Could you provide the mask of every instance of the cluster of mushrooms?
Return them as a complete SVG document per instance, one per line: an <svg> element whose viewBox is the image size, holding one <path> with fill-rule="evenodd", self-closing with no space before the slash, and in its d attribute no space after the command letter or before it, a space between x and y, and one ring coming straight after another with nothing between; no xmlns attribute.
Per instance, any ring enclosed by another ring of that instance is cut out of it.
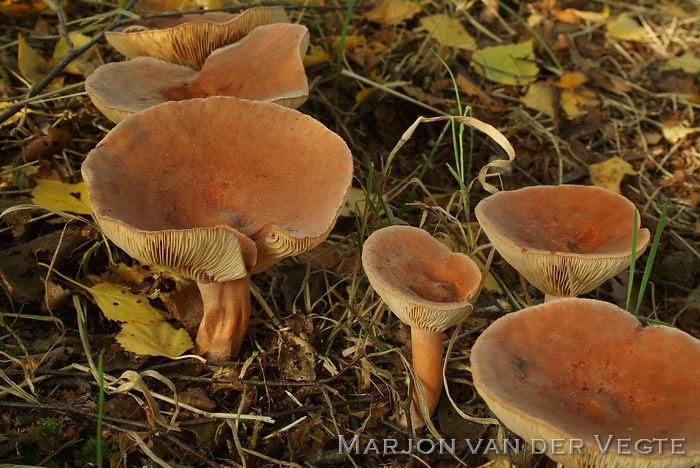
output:
<svg viewBox="0 0 700 468"><path fill-rule="evenodd" d="M644 328L632 314L604 301L578 298L625 269L631 263L634 220L639 218L635 206L624 197L596 187L567 185L530 187L497 193L482 200L474 210L480 225L499 254L545 295L545 302L504 316L487 328L475 342L470 357L474 388L504 425L528 442L545 441L548 456L567 467L690 467L700 462L700 341L677 329L658 325ZM421 427L437 405L443 385L443 331L468 317L482 281L478 266L466 255L453 252L423 229L392 225L372 233L363 245L363 267L373 287L399 319L411 327L413 365L424 399L413 389L412 425ZM635 259L643 253L649 241L649 230L637 229Z"/></svg>
<svg viewBox="0 0 700 468"><path fill-rule="evenodd" d="M85 83L94 104L116 125L88 155L82 168L96 219L104 235L141 263L157 265L197 282L205 309L197 336L198 352L212 360L228 360L237 354L246 333L250 311L249 278L283 259L314 247L330 233L349 189L353 172L351 152L341 138L314 119L295 110L309 95L302 60L309 42L306 27L289 23L282 7L260 7L237 14L209 13L135 21L107 35L109 43L131 60L101 66ZM676 329L658 326L642 327L632 315L608 303L574 297L591 291L629 266L636 208L626 198L592 186L545 186L495 193L477 204L475 215L497 252L545 295L546 303L509 314L493 323L478 339L470 355L474 385L491 410L510 429L529 442L535 439L585 440L583 450L558 454L549 448L547 455L569 467L687 467L700 463L700 366L700 341ZM466 255L454 253L423 229L398 225L377 230L365 241L362 256L363 267L374 289L398 318L411 327L413 368L417 377L410 422L420 428L433 412L441 395L444 330L460 323L470 314L482 281L478 266ZM606 455L599 452L596 436L631 441L685 439L684 454L669 454L668 444L645 456L613 444ZM650 240L648 229L638 229L636 260Z"/></svg>
<svg viewBox="0 0 700 468"><path fill-rule="evenodd" d="M87 156L81 168L96 219L104 235L138 261L161 267L197 282L205 311L195 339L198 352L212 360L225 361L235 357L247 332L250 310L249 278L286 257L311 249L329 235L352 182L352 156L344 141L318 121L289 107L300 106L308 97L308 85L302 62L309 41L306 27L290 23L282 7L258 7L236 14L210 13L158 18L131 23L107 35L109 43L132 60L101 66L86 82L87 91L98 108L117 124Z"/></svg>

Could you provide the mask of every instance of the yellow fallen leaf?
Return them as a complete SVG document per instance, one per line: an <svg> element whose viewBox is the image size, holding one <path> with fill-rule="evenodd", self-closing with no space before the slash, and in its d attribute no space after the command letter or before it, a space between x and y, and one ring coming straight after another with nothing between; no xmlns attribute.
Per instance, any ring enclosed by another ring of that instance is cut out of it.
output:
<svg viewBox="0 0 700 468"><path fill-rule="evenodd" d="M152 277L153 273L152 271L137 263L133 266L130 266L123 263L118 263L114 269L127 283L134 285L139 285L146 279Z"/></svg>
<svg viewBox="0 0 700 468"><path fill-rule="evenodd" d="M617 39L641 42L649 42L651 39L647 30L636 21L631 13L627 12L619 15L607 24L607 31L610 36Z"/></svg>
<svg viewBox="0 0 700 468"><path fill-rule="evenodd" d="M627 175L633 175L637 173L629 163L619 157L615 156L600 163L588 165L590 178L594 185L616 193L620 193L620 185L623 179Z"/></svg>
<svg viewBox="0 0 700 468"><path fill-rule="evenodd" d="M565 72L560 76L559 80L554 83L557 87L567 89L573 88L584 83L588 81L588 79L583 73L579 72Z"/></svg>
<svg viewBox="0 0 700 468"><path fill-rule="evenodd" d="M184 328L177 329L168 322L163 321L147 324L132 322L127 322L122 325L122 330L116 337L117 342L127 351L142 355L164 356L173 358L181 355L194 346L190 337Z"/></svg>
<svg viewBox="0 0 700 468"><path fill-rule="evenodd" d="M374 22L385 25L395 25L412 18L422 10L419 4L410 0L384 0L378 5L370 10L365 14L365 18Z"/></svg>
<svg viewBox="0 0 700 468"><path fill-rule="evenodd" d="M667 62L668 66L673 69L681 69L687 73L700 73L700 58L696 56L691 52L689 51L678 57L674 57L670 58Z"/></svg>
<svg viewBox="0 0 700 468"><path fill-rule="evenodd" d="M18 35L18 67L22 75L33 85L37 84L43 80L50 72L53 68L52 62L44 58L35 50L28 45L22 35ZM63 86L64 78L61 75L53 80L48 86L48 88L55 89Z"/></svg>
<svg viewBox="0 0 700 468"><path fill-rule="evenodd" d="M49 6L42 0L0 0L0 13L10 18L16 18L25 16L35 12L41 11L47 8Z"/></svg>
<svg viewBox="0 0 700 468"><path fill-rule="evenodd" d="M476 41L466 30L460 21L445 14L436 14L420 18L420 27L428 32L436 41L445 46L469 50L473 50L476 46Z"/></svg>
<svg viewBox="0 0 700 468"><path fill-rule="evenodd" d="M64 72L88 77L102 62L97 47L93 46L81 55L70 62L64 69ZM55 46L51 62L54 66L66 57L69 51L68 45L62 36ZM68 34L75 49L82 47L90 41L90 37L77 32L73 32Z"/></svg>
<svg viewBox="0 0 700 468"><path fill-rule="evenodd" d="M578 116L583 112L585 107L594 107L599 105L600 101L596 98L596 94L592 90L584 89L575 91L571 89L563 89L560 95L560 104L562 108L569 117L574 117Z"/></svg>
<svg viewBox="0 0 700 468"><path fill-rule="evenodd" d="M364 45L366 41L365 37L357 35L347 35L345 38L344 47L344 51L348 52L352 50L357 47ZM341 37L339 36L333 39L332 47L336 52L339 50Z"/></svg>
<svg viewBox="0 0 700 468"><path fill-rule="evenodd" d="M136 322L146 324L163 321L165 320L163 313L159 310L152 306L145 296L134 294L115 284L105 282L96 285L88 289L94 298L97 304L107 319L122 322Z"/></svg>
<svg viewBox="0 0 700 468"><path fill-rule="evenodd" d="M472 66L478 73L495 82L513 85L523 85L531 83L536 79L539 69L535 61L535 56L533 48L533 43L531 39L520 43L508 45L486 47L475 52L472 57Z"/></svg>
<svg viewBox="0 0 700 468"><path fill-rule="evenodd" d="M573 14L585 21L588 21L592 23L598 23L606 20L610 13L608 4L603 6L603 11L600 13L589 11L573 9L569 9L571 12Z"/></svg>
<svg viewBox="0 0 700 468"><path fill-rule="evenodd" d="M364 212L366 204L366 194L364 190L353 187L352 186L349 191L344 204L339 212L339 216L351 217ZM376 206L376 197L374 196L369 197ZM369 89L374 90L374 88L366 88Z"/></svg>
<svg viewBox="0 0 700 468"><path fill-rule="evenodd" d="M555 97L551 87L547 84L542 82L537 82L530 85L526 94L521 98L521 102L527 106L533 109L543 113L553 118L555 114Z"/></svg>
<svg viewBox="0 0 700 468"><path fill-rule="evenodd" d="M320 46L316 45L312 45L309 49L306 55L303 60L303 66L306 68L310 68L321 64L330 60L330 55Z"/></svg>
<svg viewBox="0 0 700 468"><path fill-rule="evenodd" d="M82 182L76 184L72 184L54 180L36 179L37 186L31 191L32 200L34 204L60 211L71 212L79 214L92 214L92 209L91 204L89 200L86 185Z"/></svg>
<svg viewBox="0 0 700 468"><path fill-rule="evenodd" d="M667 141L671 143L675 143L683 139L687 136L693 133L700 131L700 127L694 127L672 126L668 127L663 125L662 132L664 137Z"/></svg>

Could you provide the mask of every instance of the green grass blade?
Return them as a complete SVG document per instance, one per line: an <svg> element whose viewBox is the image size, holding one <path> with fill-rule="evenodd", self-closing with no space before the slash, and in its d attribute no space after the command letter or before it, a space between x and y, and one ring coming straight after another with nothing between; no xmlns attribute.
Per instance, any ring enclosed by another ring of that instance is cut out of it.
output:
<svg viewBox="0 0 700 468"><path fill-rule="evenodd" d="M639 312L644 294L649 278L653 265L663 228L666 221L668 205L668 198L664 204L664 205L657 225L649 255L646 263L645 268L641 282L634 313L637 317Z"/></svg>
<svg viewBox="0 0 700 468"><path fill-rule="evenodd" d="M336 103L337 105L338 93L338 82L342 68L342 61L348 29L354 8L355 0L349 0L345 14L338 47L338 52L336 60L335 69L336 77L334 81L334 94Z"/></svg>

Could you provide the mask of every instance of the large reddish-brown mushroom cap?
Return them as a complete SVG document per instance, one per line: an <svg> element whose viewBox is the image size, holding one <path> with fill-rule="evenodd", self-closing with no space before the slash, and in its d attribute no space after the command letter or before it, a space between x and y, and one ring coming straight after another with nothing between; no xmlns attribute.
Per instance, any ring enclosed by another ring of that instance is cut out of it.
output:
<svg viewBox="0 0 700 468"><path fill-rule="evenodd" d="M480 284L481 274L476 264L466 255L453 252L423 229L407 226L391 226L376 231L368 237L363 246L362 260L364 269L373 287L392 311L406 324L436 332L440 332L462 321L472 309L469 300Z"/></svg>
<svg viewBox="0 0 700 468"><path fill-rule="evenodd" d="M212 12L153 18L131 22L104 35L111 46L128 58L140 56L149 56L199 69L212 51L239 40L256 27L267 24L290 22L283 7L254 7L237 14Z"/></svg>
<svg viewBox="0 0 700 468"><path fill-rule="evenodd" d="M635 317L611 304L595 300L568 298L531 307L498 319L477 339L471 354L473 380L476 388L492 410L507 427L525 439L583 439L588 464L582 464L580 459L553 457L567 466L643 467L645 462L660 458L658 450L648 455L616 457L618 439L632 439L627 449L635 452L634 444L643 439L684 439L685 456L670 455L670 443L663 444L666 464L649 466L690 466L700 462L700 357L700 341L679 330L663 326L642 327ZM595 435L606 445L609 435L615 436L608 455L601 455ZM644 443L640 447L643 451L652 444Z"/></svg>
<svg viewBox="0 0 700 468"><path fill-rule="evenodd" d="M142 262L162 265L197 280L225 281L263 270L285 256L298 254L320 242L330 231L350 186L352 175L352 155L341 138L311 117L277 105L225 97L208 98L164 103L123 120L87 155L82 170L96 216L103 230L117 245ZM245 259L246 270L228 268L237 259ZM257 261L250 254L250 245L257 254Z"/></svg>
<svg viewBox="0 0 700 468"><path fill-rule="evenodd" d="M551 296L575 296L590 291L606 280L628 267L630 262L634 216L637 211L633 203L622 196L597 187L570 185L529 187L511 191L500 192L483 199L474 210L481 226L494 246L504 258L537 288ZM641 255L649 242L649 230L637 229L637 256Z"/></svg>
<svg viewBox="0 0 700 468"><path fill-rule="evenodd" d="M93 102L111 121L118 122L127 116L166 101L219 96L230 96L253 100L272 102L290 107L297 107L305 101L308 95L308 84L302 60L308 46L308 30L302 25L281 23L258 27L238 42L214 51L207 59L199 72L187 67L150 57L140 57L124 62L111 63L98 68L86 81L86 89Z"/></svg>

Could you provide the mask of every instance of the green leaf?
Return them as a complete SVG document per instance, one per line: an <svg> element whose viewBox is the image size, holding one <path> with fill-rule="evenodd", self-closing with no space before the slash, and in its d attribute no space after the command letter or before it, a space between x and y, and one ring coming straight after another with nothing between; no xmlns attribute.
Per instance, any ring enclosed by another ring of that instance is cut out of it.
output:
<svg viewBox="0 0 700 468"><path fill-rule="evenodd" d="M472 66L476 72L490 80L499 83L511 85L524 85L535 81L540 68L536 65L532 39L516 44L488 47L475 51L472 57Z"/></svg>

